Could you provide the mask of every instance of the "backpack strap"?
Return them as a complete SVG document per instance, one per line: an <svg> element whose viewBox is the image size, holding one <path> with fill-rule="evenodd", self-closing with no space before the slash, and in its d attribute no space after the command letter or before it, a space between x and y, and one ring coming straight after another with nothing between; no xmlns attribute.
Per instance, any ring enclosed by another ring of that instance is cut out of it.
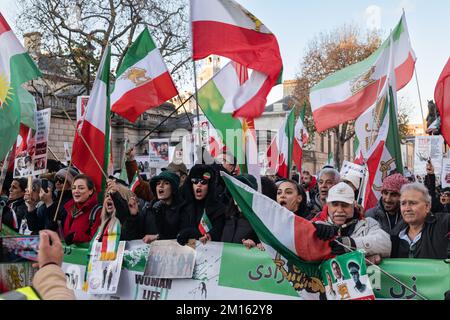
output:
<svg viewBox="0 0 450 320"><path fill-rule="evenodd" d="M91 210L89 216L89 226L87 232L88 235L92 234L91 233L91 229L96 219L97 213L102 210L102 205L98 204L96 204Z"/></svg>

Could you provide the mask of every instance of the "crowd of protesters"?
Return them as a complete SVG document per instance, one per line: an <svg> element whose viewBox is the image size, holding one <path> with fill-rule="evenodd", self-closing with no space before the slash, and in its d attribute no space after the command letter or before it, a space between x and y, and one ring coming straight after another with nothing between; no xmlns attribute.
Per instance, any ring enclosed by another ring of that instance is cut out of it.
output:
<svg viewBox="0 0 450 320"><path fill-rule="evenodd" d="M171 164L159 174L146 181L141 175L139 185L132 193L128 186L138 169L135 157L135 152L132 148L127 154L126 166L128 179L122 180L111 176L108 182L103 203L99 203L99 195L91 178L79 173L76 169L60 167L54 172L33 180L31 184L24 178L12 179L2 197L5 203L1 221L4 225L22 234L38 234L40 230L53 230L68 244L89 242L99 229L106 228L111 219L119 220L121 228L121 240L141 240L147 244L157 240L176 239L183 246L190 239L196 239L203 243L210 241L240 243L249 248L257 247L264 250L255 231L225 186L220 171L233 175L243 183L258 191L258 182L255 177L247 174L236 174L238 168L229 153L212 165L196 164L189 171L184 164ZM333 167L324 167L316 176L305 170L291 180L270 176L262 177L259 191L302 219L306 219L315 226L317 239L330 242L331 252L335 255L343 254L356 249L363 249L372 263L379 263L382 258L412 258L445 259L450 256L449 234L450 224L450 189L440 189L436 187L436 180L433 167L429 162L424 184L414 182L399 173L388 175L380 187L381 197L374 208L363 208L357 201L362 191L361 179L352 175L342 176ZM199 225L205 214L211 225L206 233L201 232Z"/></svg>

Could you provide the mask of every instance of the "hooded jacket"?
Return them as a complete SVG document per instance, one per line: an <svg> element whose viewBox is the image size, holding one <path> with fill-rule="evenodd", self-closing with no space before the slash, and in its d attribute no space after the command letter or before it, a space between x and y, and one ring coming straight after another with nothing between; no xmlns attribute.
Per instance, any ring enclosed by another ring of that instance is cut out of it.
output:
<svg viewBox="0 0 450 320"><path fill-rule="evenodd" d="M222 233L225 221L225 206L219 201L217 201L216 186L216 181L217 177L214 170L209 165L196 165L191 169L187 180L184 185L184 201L180 208L181 230L186 229L196 230L196 239L200 238L202 235L199 230L198 227L204 212L205 212L212 225L212 229L208 232L211 237L212 241L221 241ZM204 200L199 201L195 199L192 182L191 181L192 178L202 178L205 173L209 173L210 177L208 185L208 192Z"/></svg>
<svg viewBox="0 0 450 320"><path fill-rule="evenodd" d="M24 197L18 199L12 200L8 200L4 209L3 210L2 219L1 223L3 223L7 226L11 228L18 233L21 225L22 220L25 216L27 212L27 208L25 204Z"/></svg>

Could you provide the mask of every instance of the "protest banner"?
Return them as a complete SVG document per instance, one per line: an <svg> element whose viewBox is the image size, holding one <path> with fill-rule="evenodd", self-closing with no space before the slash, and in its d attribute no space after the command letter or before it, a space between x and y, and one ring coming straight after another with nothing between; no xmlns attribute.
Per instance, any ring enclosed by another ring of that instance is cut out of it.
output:
<svg viewBox="0 0 450 320"><path fill-rule="evenodd" d="M164 168L168 166L169 162L169 139L149 139L149 168Z"/></svg>
<svg viewBox="0 0 450 320"><path fill-rule="evenodd" d="M46 172L47 162L48 138L50 129L51 113L51 109L50 108L36 112L36 123L35 148L35 152L33 158L33 175L39 175Z"/></svg>
<svg viewBox="0 0 450 320"><path fill-rule="evenodd" d="M255 249L249 250L240 244L208 242L205 246L196 241L196 261L192 279L167 279L145 276L144 273L151 246L143 243L141 240L127 241L123 258L122 271L116 295L90 295L82 290L83 279L87 257L88 244L64 246L64 260L63 267L69 287L74 288L77 298L82 299L159 300L192 300L211 299L222 300L239 298L243 300L250 299L307 299L311 297L306 292L312 290L315 283L308 281L308 277L297 268L292 269L280 260L272 260L266 252ZM419 293L427 299L443 301L445 293L450 286L450 264L444 260L432 259L383 259L379 266L384 272L373 266L367 267L370 284L377 299L421 299L418 295L410 291L391 278L392 277ZM36 270L31 270L31 263L10 264L5 260L0 266L0 283L16 282L23 286L31 285L31 276ZM24 264L31 275L26 281L11 280L11 275L17 275L17 269L24 269ZM4 225L0 236L17 234ZM320 283L319 291L323 290L324 299L327 281L326 276L322 280L325 284ZM359 270L361 283L368 284L365 279ZM349 262L353 259L347 255L342 258ZM7 287L9 291L16 287ZM11 265L16 269L11 272Z"/></svg>
<svg viewBox="0 0 450 320"><path fill-rule="evenodd" d="M78 124L81 120L82 116L83 116L86 109L87 103L88 105L89 96L78 96L77 99L76 106L76 110L77 122Z"/></svg>
<svg viewBox="0 0 450 320"><path fill-rule="evenodd" d="M375 298L367 273L367 269L364 259L364 253L355 250L354 252L336 257L321 264L320 266L323 282L326 287L327 300L374 300Z"/></svg>
<svg viewBox="0 0 450 320"><path fill-rule="evenodd" d="M147 179L151 177L151 171L149 157L148 155L138 155L140 156L136 156L135 159L137 163L140 174L142 174L146 175Z"/></svg>
<svg viewBox="0 0 450 320"><path fill-rule="evenodd" d="M414 159L414 175L426 175L426 164L429 158L431 159L436 175L440 176L442 170L443 148L443 140L442 136L418 136L415 138Z"/></svg>
<svg viewBox="0 0 450 320"><path fill-rule="evenodd" d="M363 178L366 171L365 167L345 160L342 165L342 167L340 173L341 177L344 176L351 175Z"/></svg>
<svg viewBox="0 0 450 320"><path fill-rule="evenodd" d="M442 164L441 182L442 188L445 188L450 187L450 159L448 158L444 158Z"/></svg>

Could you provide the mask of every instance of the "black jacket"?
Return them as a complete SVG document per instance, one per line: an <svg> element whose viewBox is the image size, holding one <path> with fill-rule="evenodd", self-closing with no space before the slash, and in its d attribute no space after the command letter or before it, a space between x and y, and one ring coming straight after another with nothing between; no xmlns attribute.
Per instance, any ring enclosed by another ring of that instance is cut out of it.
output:
<svg viewBox="0 0 450 320"><path fill-rule="evenodd" d="M382 199L380 199L376 207L370 209L365 212L365 218L369 217L375 219L380 225L383 230L389 234L393 233L396 226L400 224L403 220L400 210L399 208L394 216L390 215L384 208L382 201Z"/></svg>
<svg viewBox="0 0 450 320"><path fill-rule="evenodd" d="M1 223L3 223L18 233L21 225L22 220L25 216L28 211L23 198L20 198L15 200L9 200L6 205L6 206L3 210L2 219ZM15 212L17 223L15 227L13 211Z"/></svg>
<svg viewBox="0 0 450 320"><path fill-rule="evenodd" d="M242 243L242 240L247 239L252 239L256 244L260 242L255 232L251 226L249 222L242 213L238 210L234 204L231 204L229 209L225 216L225 221L222 234L221 241L231 243Z"/></svg>
<svg viewBox="0 0 450 320"><path fill-rule="evenodd" d="M137 216L130 216L128 207L120 210L126 214L117 215L122 225L122 236L123 240L130 240L141 239L146 235L154 235L158 234L160 240L176 239L178 233L181 227L181 222L179 210L179 201L178 197L175 197L170 206L163 204L159 210L155 210L154 206L159 200L153 200L147 203Z"/></svg>
<svg viewBox="0 0 450 320"><path fill-rule="evenodd" d="M25 216L28 224L28 228L32 233L34 235L38 234L40 230L47 229L57 231L57 225L53 221L57 206L57 203L53 202L53 204L48 207L44 204L41 205L37 208L30 212L28 210Z"/></svg>
<svg viewBox="0 0 450 320"><path fill-rule="evenodd" d="M408 257L426 259L446 259L448 256L448 247L450 224L450 214L439 213L435 214L430 213L426 219L422 231L421 238L412 249L406 241L399 238L398 233L408 227L404 221L396 227L396 232L394 236L391 236L392 246L391 258L410 258Z"/></svg>
<svg viewBox="0 0 450 320"><path fill-rule="evenodd" d="M202 236L198 228L199 225L204 212L206 212L206 214L211 223L212 227L208 234L211 236L212 241L221 241L223 228L225 223L225 212L226 208L222 201L218 199L216 191L217 183L217 177L214 171L210 166L201 165L197 165L192 168L188 178L184 185L184 202L179 208L181 223L181 231L188 229L195 231L191 236L197 239ZM206 198L201 201L195 199L193 191L193 186L191 180L192 174L203 170L209 172L212 176L208 186L208 192Z"/></svg>

